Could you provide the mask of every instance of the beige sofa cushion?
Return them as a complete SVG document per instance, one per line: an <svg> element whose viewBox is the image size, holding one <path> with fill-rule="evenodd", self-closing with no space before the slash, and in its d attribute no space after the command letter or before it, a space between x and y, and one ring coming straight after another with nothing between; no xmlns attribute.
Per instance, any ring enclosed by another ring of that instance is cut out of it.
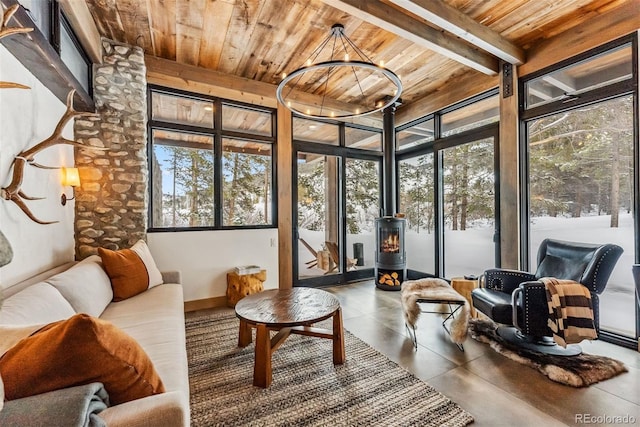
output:
<svg viewBox="0 0 640 427"><path fill-rule="evenodd" d="M147 411L155 411L150 399L161 405L165 417L177 417L178 423L166 421L166 425L189 425L189 391L183 299L181 284L164 284L150 289L141 294L119 302L113 302L106 308L101 318L111 322L135 339L150 357L165 387L166 393L146 398L135 406L127 404L107 409L99 415L111 425L142 426L153 426L159 419L159 411L155 409L156 415L144 414L142 409L148 404ZM118 422L119 419L128 420L126 424Z"/></svg>
<svg viewBox="0 0 640 427"><path fill-rule="evenodd" d="M98 318L113 298L113 294L109 278L102 267L100 257L96 255L94 255L83 260L64 272L53 276L45 281L55 287L66 299L74 309L76 313L85 313Z"/></svg>
<svg viewBox="0 0 640 427"><path fill-rule="evenodd" d="M0 325L24 326L39 325L66 319L76 314L75 310L57 289L48 283L40 282L28 287L4 300L0 313Z"/></svg>

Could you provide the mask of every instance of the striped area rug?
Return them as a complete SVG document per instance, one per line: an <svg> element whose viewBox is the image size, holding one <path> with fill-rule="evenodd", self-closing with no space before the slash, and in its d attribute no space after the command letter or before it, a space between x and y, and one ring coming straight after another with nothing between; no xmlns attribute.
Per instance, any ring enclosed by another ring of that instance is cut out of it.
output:
<svg viewBox="0 0 640 427"><path fill-rule="evenodd" d="M189 314L186 321L187 347L191 393L191 426L446 426L463 426L473 422L472 416L446 397L345 330L346 364L335 367L332 362L332 344L330 340L295 335L291 335L272 357L273 381L270 388L264 389L252 386L254 347L237 348L238 321L230 309Z"/></svg>

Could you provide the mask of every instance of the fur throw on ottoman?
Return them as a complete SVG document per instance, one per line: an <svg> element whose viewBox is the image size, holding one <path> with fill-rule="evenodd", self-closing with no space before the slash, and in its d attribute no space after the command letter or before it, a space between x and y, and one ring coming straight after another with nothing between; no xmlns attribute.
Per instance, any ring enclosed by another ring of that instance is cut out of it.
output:
<svg viewBox="0 0 640 427"><path fill-rule="evenodd" d="M416 324L421 311L418 300L431 300L458 301L465 302L461 309L457 312L450 325L451 334L450 335L452 341L457 344L461 344L465 341L467 334L467 328L470 315L470 311L468 301L448 284L445 280L437 278L428 278L424 279L406 281L402 283L401 292L401 301L405 320L407 325L415 329Z"/></svg>

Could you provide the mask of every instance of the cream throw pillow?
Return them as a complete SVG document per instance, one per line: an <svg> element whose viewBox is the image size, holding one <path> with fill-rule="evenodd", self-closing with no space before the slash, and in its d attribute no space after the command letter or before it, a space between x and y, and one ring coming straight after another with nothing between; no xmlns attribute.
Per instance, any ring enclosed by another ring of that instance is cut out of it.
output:
<svg viewBox="0 0 640 427"><path fill-rule="evenodd" d="M157 267L155 262L145 241L144 240L140 240L130 248L133 251L141 258L147 270L149 278L149 288L151 288L158 285L163 284L163 281L161 273Z"/></svg>
<svg viewBox="0 0 640 427"><path fill-rule="evenodd" d="M98 318L113 298L113 293L110 280L102 266L100 256L94 255L83 260L64 272L55 275L45 280L59 291L71 305L76 313L85 313Z"/></svg>

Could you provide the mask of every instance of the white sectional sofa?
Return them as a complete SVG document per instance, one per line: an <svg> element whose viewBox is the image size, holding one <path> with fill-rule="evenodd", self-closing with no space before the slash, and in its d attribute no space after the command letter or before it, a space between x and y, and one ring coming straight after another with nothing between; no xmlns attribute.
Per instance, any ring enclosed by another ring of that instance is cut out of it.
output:
<svg viewBox="0 0 640 427"><path fill-rule="evenodd" d="M0 326L25 326L40 325L62 320L81 312L109 321L135 339L149 356L165 387L166 392L109 407L98 414L110 426L189 426L190 420L188 368L186 350L183 292L179 272L162 273L164 283L149 289L140 294L119 302L112 302L112 292L109 278L103 269L100 256L93 256L77 263L70 263L51 270L4 290L4 300L0 313ZM0 348L0 355L7 350Z"/></svg>

